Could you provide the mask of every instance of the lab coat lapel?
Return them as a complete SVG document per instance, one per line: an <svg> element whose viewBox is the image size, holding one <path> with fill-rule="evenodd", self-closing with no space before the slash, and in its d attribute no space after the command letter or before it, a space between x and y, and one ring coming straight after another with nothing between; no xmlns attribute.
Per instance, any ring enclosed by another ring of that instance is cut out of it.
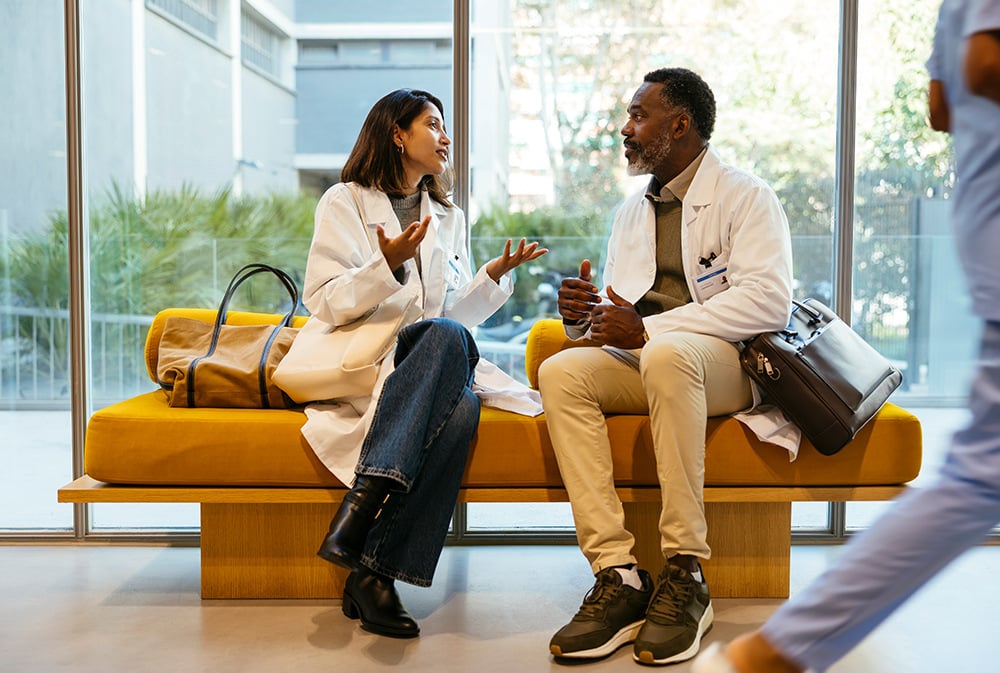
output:
<svg viewBox="0 0 1000 673"><path fill-rule="evenodd" d="M382 224L387 237L396 237L402 232L388 197L383 193L367 188L363 192L363 199L362 203L366 211L365 216L367 225L372 229L373 238L378 239L375 230L376 225Z"/></svg>
<svg viewBox="0 0 1000 673"><path fill-rule="evenodd" d="M374 246L378 246L378 239L376 225L382 224L386 236L390 238L399 236L402 231L402 226L395 214L388 196L382 192L371 189L364 189L362 203L365 210L364 214L370 234L370 238ZM414 282L419 288L420 284L415 261L411 259L405 262L407 283ZM423 247L421 247L420 253L423 254ZM425 208L422 204L421 211ZM426 195L422 198L426 200Z"/></svg>
<svg viewBox="0 0 1000 673"><path fill-rule="evenodd" d="M430 198L428 192L424 191L422 194L420 215L421 221L426 215L431 215L431 221L424 239L421 244L419 251L421 262L421 268L425 274L431 267L432 257L438 234L440 223L438 214L433 206L433 202Z"/></svg>
<svg viewBox="0 0 1000 673"><path fill-rule="evenodd" d="M683 202L682 214L684 229L694 223L702 209L710 205L713 199L715 192L720 162L718 155L709 147L694 177Z"/></svg>

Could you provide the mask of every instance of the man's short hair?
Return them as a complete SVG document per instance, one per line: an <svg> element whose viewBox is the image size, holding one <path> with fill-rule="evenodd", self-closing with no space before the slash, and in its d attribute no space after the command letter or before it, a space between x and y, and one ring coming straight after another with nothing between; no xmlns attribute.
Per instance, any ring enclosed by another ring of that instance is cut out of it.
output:
<svg viewBox="0 0 1000 673"><path fill-rule="evenodd" d="M687 68L659 68L646 74L644 78L644 82L659 83L663 85L661 97L667 107L679 107L686 111L692 118L695 129L700 137L705 141L709 140L713 132L716 114L716 105L713 92L706 82L697 74Z"/></svg>

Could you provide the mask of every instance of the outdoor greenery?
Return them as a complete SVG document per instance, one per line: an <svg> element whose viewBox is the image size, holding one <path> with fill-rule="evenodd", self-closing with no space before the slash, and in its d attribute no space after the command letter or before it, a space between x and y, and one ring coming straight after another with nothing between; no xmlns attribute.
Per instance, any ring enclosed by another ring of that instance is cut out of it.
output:
<svg viewBox="0 0 1000 673"><path fill-rule="evenodd" d="M175 306L217 306L230 277L245 263L262 262L281 267L301 281L312 230L315 199L305 195L264 194L234 197L227 188L209 195L187 185L176 191L156 191L139 200L116 185L89 211L90 241L91 306L94 314L151 315L164 308ZM6 279L9 305L68 309L67 220L65 211L56 211L50 217L48 229L11 241L10 254L0 260L0 277ZM288 300L281 288L250 282L247 294L236 299L244 307L275 310Z"/></svg>
<svg viewBox="0 0 1000 673"><path fill-rule="evenodd" d="M627 190L624 186L621 130L630 98L647 71L666 65L690 67L703 75L716 93L718 113L712 144L726 162L754 171L775 189L787 213L793 238L796 291L800 298L813 296L832 303L835 216L837 40L838 3L817 3L810 0L714 0L686 5L682 14L660 0L590 0L584 5L548 0L521 0L513 5L515 32L511 42L512 117L539 132L512 140L512 157L533 157L525 166L512 166L532 173L540 144L557 206L522 206L516 198L487 210L474 229L479 237L534 236L553 247L552 257L539 262L565 275L574 274L580 259L600 254L613 212ZM900 306L912 301L915 209L920 199L947 197L954 179L947 136L932 131L926 121L927 74L925 68L937 3L861 3L856 116L854 326L893 357L904 357L909 336L906 323L899 324ZM554 280L549 273L523 274L510 314L530 313L529 303Z"/></svg>
<svg viewBox="0 0 1000 673"><path fill-rule="evenodd" d="M146 330L130 327L132 320L148 319L161 309L172 307L217 307L234 272L247 263L264 262L285 269L301 284L313 225L314 197L305 195L264 194L234 197L228 188L209 195L187 185L176 191L156 191L139 200L115 184L90 210L90 290L94 343L105 344L113 353L94 353L99 366L108 356L121 358L115 366L136 368L139 381L144 377L142 362L123 354L141 354ZM12 311L13 328L4 330L1 381L17 380L13 367L30 368L33 386L38 375L56 382L68 380L68 235L66 211L53 212L46 229L11 241L6 255L0 258L0 276L4 281L0 301ZM288 295L275 279L261 275L245 283L234 298L231 309L286 313L289 307ZM108 318L120 326L109 333ZM31 309L19 315L18 309Z"/></svg>
<svg viewBox="0 0 1000 673"><path fill-rule="evenodd" d="M797 293L831 302L836 161L837 3L808 0L712 0L687 4L679 17L669 13L671 4L653 0L563 2L556 0L516 0L511 3L510 121L527 122L538 132L526 137L510 134L511 171L543 171L553 190L546 203L529 202L517 195L487 206L472 224L473 256L477 266L501 252L505 238L539 240L552 252L518 271L515 295L485 326L484 332L500 340L516 336L538 317L555 316L555 291L562 277L576 274L581 259L589 258L599 270L614 209L635 185L625 177L620 133L629 100L645 72L661 65L683 65L699 71L717 92L718 120L712 143L726 162L752 170L774 187L788 215L794 243ZM860 3L861 36L856 114L854 326L893 358L906 357L914 280L913 215L919 200L946 197L954 180L947 137L931 131L926 122L927 55L936 3ZM317 195L263 193L235 196L228 187L214 192L190 185L134 197L129 189L113 184L106 193L92 194L89 214L90 296L93 316L149 317L167 306L216 306L232 273L248 262L267 262L288 270L301 285ZM0 261L0 304L12 309L68 311L67 213L54 211L45 227L10 241ZM1 384L10 367L28 365L65 379L68 360L65 321L17 320L3 331ZM233 308L284 311L286 299L278 284L262 279L251 283ZM142 331L116 338L113 348L141 352Z"/></svg>

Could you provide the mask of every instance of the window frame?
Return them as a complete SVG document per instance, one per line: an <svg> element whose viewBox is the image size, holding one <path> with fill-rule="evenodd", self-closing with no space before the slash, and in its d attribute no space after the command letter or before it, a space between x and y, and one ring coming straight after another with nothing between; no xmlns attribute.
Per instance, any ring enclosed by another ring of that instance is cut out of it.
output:
<svg viewBox="0 0 1000 673"><path fill-rule="evenodd" d="M88 328L90 323L88 225L85 215L82 152L80 0L63 0L65 38L66 106L69 242L72 456L74 477L83 474L83 443L92 403L88 382L90 359ZM851 316L854 232L855 132L858 43L858 0L840 0L836 141L836 196L834 226L834 309L848 322ZM452 126L455 137L470 138L470 100L471 22L469 0L454 0L453 48L454 108ZM72 531L47 534L31 533L16 538L46 540L69 537L96 542L163 542L184 546L198 544L197 534L170 530L152 533L92 531L88 505L75 504ZM457 505L449 541L453 544L504 543L575 544L573 531L532 533L514 530L472 531L467 530L467 504ZM826 528L792 531L793 544L840 544L853 533L846 526L846 503L830 503ZM459 143L452 152L457 175L466 177L470 169L470 143ZM466 211L470 200L470 180L460 178L454 200ZM164 15L164 11L148 0L143 4ZM219 40L195 30L199 37Z"/></svg>

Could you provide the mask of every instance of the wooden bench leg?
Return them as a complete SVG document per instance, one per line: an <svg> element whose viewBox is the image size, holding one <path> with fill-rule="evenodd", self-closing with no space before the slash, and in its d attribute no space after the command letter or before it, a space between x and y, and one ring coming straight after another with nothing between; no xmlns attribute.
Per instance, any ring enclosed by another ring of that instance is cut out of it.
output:
<svg viewBox="0 0 1000 673"><path fill-rule="evenodd" d="M201 596L206 599L340 598L347 571L329 564L315 555L320 539L336 509L336 504L201 504ZM714 598L787 598L789 591L791 503L705 503L712 558L704 564ZM658 527L660 502L624 503L626 524L636 537L635 552L641 566L656 574L663 564Z"/></svg>
<svg viewBox="0 0 1000 673"><path fill-rule="evenodd" d="M708 540L713 555L704 565L712 596L718 598L787 598L789 593L791 502L769 503L752 502L742 503L715 503L705 505L708 525ZM636 538L635 553L640 565L655 574L663 567L658 524L660 511L660 502L624 503L626 526Z"/></svg>
<svg viewBox="0 0 1000 673"><path fill-rule="evenodd" d="M201 595L203 599L229 599L252 598L267 599L340 598L347 572L317 557L315 552L329 523L337 508L337 504L226 504L202 503L201 508Z"/></svg>

